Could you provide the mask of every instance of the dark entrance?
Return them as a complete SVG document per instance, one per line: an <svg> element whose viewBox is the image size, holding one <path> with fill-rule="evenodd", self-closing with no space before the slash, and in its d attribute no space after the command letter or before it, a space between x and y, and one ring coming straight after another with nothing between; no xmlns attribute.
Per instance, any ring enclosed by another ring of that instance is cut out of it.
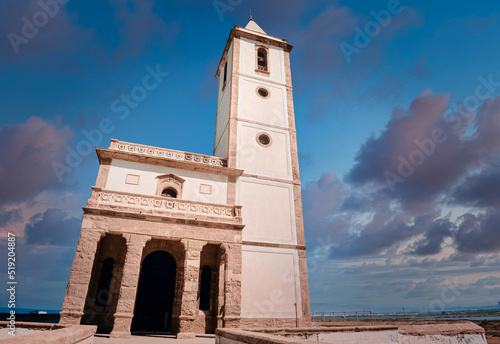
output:
<svg viewBox="0 0 500 344"><path fill-rule="evenodd" d="M139 279L133 322L131 330L136 331L167 332L171 332L172 313L175 287L176 267L175 259L168 253L164 251L156 251L149 254L143 261Z"/></svg>

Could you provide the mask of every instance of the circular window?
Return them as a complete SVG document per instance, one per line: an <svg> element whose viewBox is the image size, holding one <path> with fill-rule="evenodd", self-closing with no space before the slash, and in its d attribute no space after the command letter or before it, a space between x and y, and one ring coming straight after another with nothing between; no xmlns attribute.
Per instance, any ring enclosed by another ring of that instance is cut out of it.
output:
<svg viewBox="0 0 500 344"><path fill-rule="evenodd" d="M267 88L263 87L257 87L256 92L261 98L269 98L270 94L270 92Z"/></svg>
<svg viewBox="0 0 500 344"><path fill-rule="evenodd" d="M264 133L259 133L256 138L257 138L257 141L260 145L265 147L270 145L272 141L271 137L268 134Z"/></svg>
<svg viewBox="0 0 500 344"><path fill-rule="evenodd" d="M163 196L171 198L177 198L177 191L172 188L165 188L167 189L163 190L162 195Z"/></svg>

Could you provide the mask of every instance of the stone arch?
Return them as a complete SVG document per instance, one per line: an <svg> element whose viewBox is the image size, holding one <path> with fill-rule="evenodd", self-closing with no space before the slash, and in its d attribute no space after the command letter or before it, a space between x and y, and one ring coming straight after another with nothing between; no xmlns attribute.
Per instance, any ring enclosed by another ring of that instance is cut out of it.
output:
<svg viewBox="0 0 500 344"><path fill-rule="evenodd" d="M172 313L172 320L171 333L179 333L179 318L181 311L182 297L186 250L185 245L179 240L167 240L154 238L147 242L143 250L141 261L141 270L145 258L154 251L164 251L170 254L174 259L176 263L176 271L175 282L174 297Z"/></svg>
<svg viewBox="0 0 500 344"><path fill-rule="evenodd" d="M164 175L157 176L157 183L156 196L168 196L168 193L164 194L164 190L171 190L175 192L175 198L182 198L182 194L183 186L185 180L173 174L168 174Z"/></svg>
<svg viewBox="0 0 500 344"><path fill-rule="evenodd" d="M145 256L142 262L137 291L136 301L134 309L134 316L132 326L132 331L172 332L172 313L174 302L174 297L177 265L175 259L171 254L164 250L155 250Z"/></svg>
<svg viewBox="0 0 500 344"><path fill-rule="evenodd" d="M256 67L255 71L259 73L269 74L269 48L263 45L257 45L255 46L256 52Z"/></svg>
<svg viewBox="0 0 500 344"><path fill-rule="evenodd" d="M200 255L200 268L199 275L198 298L198 303L200 314L202 313L204 318L199 320L204 322L205 332L208 333L214 333L215 329L217 326L217 316L219 312L220 305L222 300L219 298L220 292L220 279L219 281L222 248L220 244L206 244L202 249Z"/></svg>
<svg viewBox="0 0 500 344"><path fill-rule="evenodd" d="M126 241L123 236L106 233L99 241L94 259L89 286L84 309L84 314L81 320L81 324L87 324L98 325L98 333L110 333L113 327L114 318L113 316L116 311L126 252Z"/></svg>

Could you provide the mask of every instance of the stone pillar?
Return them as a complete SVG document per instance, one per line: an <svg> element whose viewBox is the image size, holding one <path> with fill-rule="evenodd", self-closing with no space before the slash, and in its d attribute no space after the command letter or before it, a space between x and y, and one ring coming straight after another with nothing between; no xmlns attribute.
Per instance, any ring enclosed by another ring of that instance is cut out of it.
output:
<svg viewBox="0 0 500 344"><path fill-rule="evenodd" d="M127 241L127 250L124 263L123 272L116 311L114 315L114 320L113 329L110 335L111 338L126 338L131 336L130 331L134 310L140 271L142 254L145 243L152 237L142 235L132 234L125 234L124 236Z"/></svg>
<svg viewBox="0 0 500 344"><path fill-rule="evenodd" d="M84 217L76 252L72 267L60 316L60 324L80 324L84 309L89 286L91 278L92 270L97 249L100 240L105 231L101 230L94 230L84 227L86 222Z"/></svg>
<svg viewBox="0 0 500 344"><path fill-rule="evenodd" d="M226 259L225 250L221 245L219 249L219 258L218 262L219 266L218 275L218 287L217 310L217 328L223 327L223 318L225 298L224 285L225 287L225 271Z"/></svg>
<svg viewBox="0 0 500 344"><path fill-rule="evenodd" d="M227 244L226 251L226 273L224 293L225 293L225 310L223 320L223 327L230 328L236 328L240 327L241 313L241 285L242 263L242 251L241 244Z"/></svg>
<svg viewBox="0 0 500 344"><path fill-rule="evenodd" d="M297 310L301 312L298 325L301 327L308 327L312 326L311 321L309 291L306 255L306 250L305 249L301 250L298 250L299 265L301 298L302 310Z"/></svg>
<svg viewBox="0 0 500 344"><path fill-rule="evenodd" d="M198 302L197 302L199 279L199 271L201 251L206 242L202 241L184 239L182 242L186 249L184 265L184 274L181 307L181 312L179 318L179 332L176 337L179 339L195 338L196 333L205 333L204 328L197 328L196 323L196 318L198 314Z"/></svg>

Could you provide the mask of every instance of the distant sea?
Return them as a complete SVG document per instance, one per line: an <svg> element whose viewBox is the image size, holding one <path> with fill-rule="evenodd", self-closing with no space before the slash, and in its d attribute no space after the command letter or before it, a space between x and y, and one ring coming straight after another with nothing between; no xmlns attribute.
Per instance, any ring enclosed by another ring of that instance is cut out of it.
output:
<svg viewBox="0 0 500 344"><path fill-rule="evenodd" d="M487 316L483 317L471 317L453 318L439 318L435 320L472 320L476 321L489 320L500 320L500 317L498 316L492 316L490 317Z"/></svg>
<svg viewBox="0 0 500 344"><path fill-rule="evenodd" d="M57 314L61 312L61 310L52 310L41 308L15 308L16 314L28 314L32 311L46 311L48 315L49 314ZM6 307L0 307L0 313L10 313L10 309Z"/></svg>

